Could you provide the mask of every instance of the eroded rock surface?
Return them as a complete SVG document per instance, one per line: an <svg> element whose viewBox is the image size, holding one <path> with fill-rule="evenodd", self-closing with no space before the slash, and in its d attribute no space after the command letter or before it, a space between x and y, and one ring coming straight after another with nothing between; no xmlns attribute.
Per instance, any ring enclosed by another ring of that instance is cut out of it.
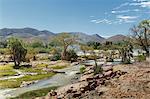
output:
<svg viewBox="0 0 150 99"><path fill-rule="evenodd" d="M94 75L93 72L86 71L83 75L79 80L78 82L73 84L62 87L56 90L49 93L48 94L47 96L38 98L36 99L149 99L150 95L150 67L149 60L148 62L138 63L127 65L119 65L112 67L106 67L103 73L101 74ZM88 69L93 67L88 67L87 70L90 70Z"/></svg>

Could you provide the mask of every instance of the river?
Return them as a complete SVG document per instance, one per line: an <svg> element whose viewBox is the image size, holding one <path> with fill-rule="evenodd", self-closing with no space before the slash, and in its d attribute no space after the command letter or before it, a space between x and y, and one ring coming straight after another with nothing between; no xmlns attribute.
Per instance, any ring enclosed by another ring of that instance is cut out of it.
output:
<svg viewBox="0 0 150 99"><path fill-rule="evenodd" d="M57 74L50 78L39 81L37 83L30 85L26 87L19 88L7 89L0 90L0 99L5 99L9 97L14 97L29 91L40 89L54 86L63 86L69 84L71 84L73 82L74 78L79 78L80 76L79 74L75 74L80 71L80 69L81 65L76 65L74 66L70 66L66 68L59 70L57 71L65 72L65 74L61 73L57 73ZM99 64L104 64L104 66L109 65L115 65L121 63L117 61L115 62L108 62L106 63L102 61L99 61L98 64L101 65ZM93 65L94 63L94 61L93 60L89 60L85 62L85 63Z"/></svg>
<svg viewBox="0 0 150 99"><path fill-rule="evenodd" d="M80 75L75 74L78 72L79 72L80 68L80 65L76 65L74 66L70 66L64 69L58 70L61 71L65 72L65 74L61 73L58 73L52 77L48 79L46 79L39 81L36 83L29 86L20 88L6 89L1 89L0 92L0 99L5 99L9 97L14 97L24 93L28 91L36 90L38 89L50 87L55 86L63 86L69 84L71 84L74 78L76 78L80 76Z"/></svg>

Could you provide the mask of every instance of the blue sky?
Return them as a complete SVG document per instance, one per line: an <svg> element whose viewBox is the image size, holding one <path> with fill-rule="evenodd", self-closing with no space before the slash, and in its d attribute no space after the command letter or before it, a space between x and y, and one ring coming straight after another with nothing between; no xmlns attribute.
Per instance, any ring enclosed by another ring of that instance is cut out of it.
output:
<svg viewBox="0 0 150 99"><path fill-rule="evenodd" d="M55 33L62 32L82 32L90 34L96 34L96 33L102 36L109 36L117 34L128 34L129 32L129 28L135 25L139 22L144 19L150 19L150 0L0 0L0 28L21 28L28 27L35 28L41 30L46 30L44 29L51 31Z"/></svg>

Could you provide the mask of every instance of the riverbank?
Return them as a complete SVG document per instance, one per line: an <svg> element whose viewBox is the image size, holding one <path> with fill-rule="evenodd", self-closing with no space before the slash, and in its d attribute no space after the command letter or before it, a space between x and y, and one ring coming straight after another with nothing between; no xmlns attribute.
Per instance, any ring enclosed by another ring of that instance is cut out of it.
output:
<svg viewBox="0 0 150 99"><path fill-rule="evenodd" d="M38 97L35 99L53 99L57 98L62 99L74 99L78 98L87 99L120 99L124 98L141 99L148 99L150 96L150 59L148 59L148 60L144 62L140 62L132 64L126 65L116 65L112 67L104 67L104 70L102 74L98 74L94 75L92 70L93 66L90 66L86 67L86 72L81 76L80 80L76 83L71 84L66 86L61 87L54 91L49 92L46 96L42 97Z"/></svg>
<svg viewBox="0 0 150 99"><path fill-rule="evenodd" d="M54 90L58 88L58 86L52 86L54 87L50 87L37 90L30 91L25 93L13 98L9 98L12 99L31 99L42 96L46 95L46 94L52 90Z"/></svg>
<svg viewBox="0 0 150 99"><path fill-rule="evenodd" d="M78 78L79 75L80 77L79 73L77 76L76 73L80 71L80 65L71 65L64 68L58 69L55 69L59 72L66 72L64 73L57 73L51 77L49 77L46 79L39 80L39 81L35 83L25 87L17 88L13 89L15 88L12 88L13 90L10 89L10 90L3 92L4 88L3 90L0 90L0 93L1 91L4 98L1 99L5 99L9 97L15 97L27 92L29 92L33 90L37 90L50 87L57 86L63 86L71 83L75 81L74 80ZM35 93L33 92L35 91L31 92L31 93ZM28 93L26 94L31 94L29 93Z"/></svg>
<svg viewBox="0 0 150 99"><path fill-rule="evenodd" d="M28 65L23 65L20 69L16 70L18 69L13 69L13 63L9 64L5 64L0 66L0 88L14 88L23 87L28 85L33 84L33 83L43 79L49 78L53 76L57 73L58 73L57 70L65 68L70 65L70 63L61 61L54 62L42 61L36 62L38 61L34 62L33 60L32 64L35 64L28 67L26 67L30 65L26 64Z"/></svg>

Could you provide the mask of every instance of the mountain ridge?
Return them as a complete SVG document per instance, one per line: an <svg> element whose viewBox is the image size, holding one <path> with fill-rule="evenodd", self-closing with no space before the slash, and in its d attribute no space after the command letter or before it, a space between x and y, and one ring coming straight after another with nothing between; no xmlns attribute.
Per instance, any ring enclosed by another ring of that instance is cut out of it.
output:
<svg viewBox="0 0 150 99"><path fill-rule="evenodd" d="M32 39L32 40L36 39L40 39L46 41L47 41L52 38L58 34L60 33L54 33L50 31L46 30L40 30L32 28L26 27L24 28L4 28L0 29L0 36L1 38L6 39L12 36L19 37L29 40ZM77 35L80 40L80 42L85 43L92 41L93 42L99 42L101 43L106 41L110 41L114 42L114 41L116 42L117 40L121 40L120 41L126 37L127 36L125 36L121 34L116 35L106 39L106 38L103 37L98 34L94 34L90 35L82 32L66 32L73 35Z"/></svg>

